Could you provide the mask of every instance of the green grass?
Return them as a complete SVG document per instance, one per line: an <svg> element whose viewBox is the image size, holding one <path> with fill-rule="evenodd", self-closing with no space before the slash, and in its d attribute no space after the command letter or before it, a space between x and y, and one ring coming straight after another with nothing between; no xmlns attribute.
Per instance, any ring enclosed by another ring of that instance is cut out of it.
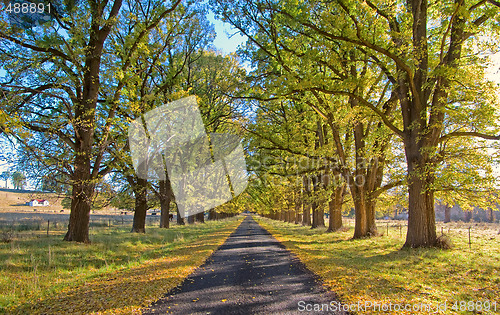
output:
<svg viewBox="0 0 500 315"><path fill-rule="evenodd" d="M220 221L211 221L204 224L177 226L167 229L152 227L147 228L147 235L130 233L130 227L118 227L94 229L91 234L91 244L79 244L62 241L63 231L57 231L48 236L42 232L18 232L11 243L0 243L0 313L29 314L62 314L121 313L125 314L140 313L140 309L161 297L169 290L179 284L217 248L237 226L242 217L238 217Z"/></svg>
<svg viewBox="0 0 500 315"><path fill-rule="evenodd" d="M258 222L267 229L302 261L311 270L320 276L326 286L340 296L341 301L349 304L361 302L403 304L413 304L420 303L429 304L434 307L439 303L447 302L447 311L441 314L472 314L468 311L462 312L450 309L456 301L485 301L496 302L496 312L483 310L482 314L491 314L500 313L500 235L490 229L485 229L480 226L473 226L471 250L469 248L467 227L454 224L444 226L443 230L450 235L455 245L452 250L429 249L401 249L404 242L404 226L400 235L398 224L389 225L389 235L368 239L352 240L353 230L352 224L345 232L325 233L325 229L313 229L258 217ZM386 223L379 224L379 229L387 234ZM407 314L415 314L420 313L412 311ZM375 312L367 310L367 314Z"/></svg>

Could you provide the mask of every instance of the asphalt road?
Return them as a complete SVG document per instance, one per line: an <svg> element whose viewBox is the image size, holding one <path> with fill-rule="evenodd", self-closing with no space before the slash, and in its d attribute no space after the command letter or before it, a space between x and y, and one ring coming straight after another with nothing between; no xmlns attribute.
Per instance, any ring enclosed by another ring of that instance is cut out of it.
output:
<svg viewBox="0 0 500 315"><path fill-rule="evenodd" d="M264 229L258 225L252 217L248 216L219 249L201 266L179 286L151 306L143 314L241 314L307 314L306 308L313 310L321 304L328 304L328 309L323 306L323 311L319 314L343 314L332 312L331 306L336 303L335 294L326 291L313 273L311 272Z"/></svg>

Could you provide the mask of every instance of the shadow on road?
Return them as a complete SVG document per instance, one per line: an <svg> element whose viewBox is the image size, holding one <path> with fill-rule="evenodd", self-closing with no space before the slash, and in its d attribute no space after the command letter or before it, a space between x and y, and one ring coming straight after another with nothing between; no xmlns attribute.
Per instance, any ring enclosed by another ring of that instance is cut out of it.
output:
<svg viewBox="0 0 500 315"><path fill-rule="evenodd" d="M304 313L299 311L299 302L304 304L326 304L335 303L336 299L334 294L325 290L314 274L308 270L279 242L264 229L258 225L252 217L248 216L219 249L199 268L178 287L170 292L162 299L153 304L149 309L145 310L143 314L163 314L167 313L180 314L285 314Z"/></svg>

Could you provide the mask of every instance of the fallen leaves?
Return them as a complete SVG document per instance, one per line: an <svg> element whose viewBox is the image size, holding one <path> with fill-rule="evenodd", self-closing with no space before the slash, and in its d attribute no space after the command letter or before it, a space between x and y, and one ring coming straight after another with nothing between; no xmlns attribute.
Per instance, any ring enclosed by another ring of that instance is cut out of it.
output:
<svg viewBox="0 0 500 315"><path fill-rule="evenodd" d="M208 233L182 243L163 253L163 257L142 261L137 265L129 264L117 270L110 269L110 272L99 274L82 281L75 285L68 285L50 295L36 298L28 299L28 303L11 307L8 313L17 314L106 314L141 314L141 310L160 298L167 292L178 285L210 256L212 252L220 246L242 220L228 220L216 233ZM80 272L85 273L86 269L81 267ZM185 242L189 242L189 246L185 246ZM196 229L196 225L191 228ZM131 252L134 247L130 247Z"/></svg>

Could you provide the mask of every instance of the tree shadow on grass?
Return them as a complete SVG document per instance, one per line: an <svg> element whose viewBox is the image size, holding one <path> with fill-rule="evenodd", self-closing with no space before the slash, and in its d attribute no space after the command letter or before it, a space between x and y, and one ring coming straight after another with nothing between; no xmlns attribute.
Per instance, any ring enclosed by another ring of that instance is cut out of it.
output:
<svg viewBox="0 0 500 315"><path fill-rule="evenodd" d="M85 314L99 312L110 314L123 313L121 314L141 313L140 309L160 298L163 294L181 283L197 266L201 265L220 244L223 239L229 234L230 230L226 229L217 233L206 231L206 236L192 242L177 244L176 248L165 248L161 250L155 250L154 257L145 257L132 259L131 262L138 262L143 259L148 259L138 266L128 267L120 270L110 271L100 275L96 274L90 276L86 279L79 274L81 280L68 287L64 287L64 283L55 284L64 288L59 292L18 306L10 310L8 314ZM201 232L197 231L188 237L197 238ZM128 236L129 241L137 237ZM126 266L126 262L122 262L122 266ZM85 261L83 266L87 266ZM119 264L118 269L122 268ZM67 244L71 246L75 244Z"/></svg>
<svg viewBox="0 0 500 315"><path fill-rule="evenodd" d="M122 313L129 314L139 310L159 298L166 292L176 286L198 266L202 263L209 253L215 249L216 245L191 245L175 252L177 253L169 257L150 260L137 267L97 276L77 286L64 289L55 296L50 297L22 305L12 310L12 314L86 314L95 312Z"/></svg>

